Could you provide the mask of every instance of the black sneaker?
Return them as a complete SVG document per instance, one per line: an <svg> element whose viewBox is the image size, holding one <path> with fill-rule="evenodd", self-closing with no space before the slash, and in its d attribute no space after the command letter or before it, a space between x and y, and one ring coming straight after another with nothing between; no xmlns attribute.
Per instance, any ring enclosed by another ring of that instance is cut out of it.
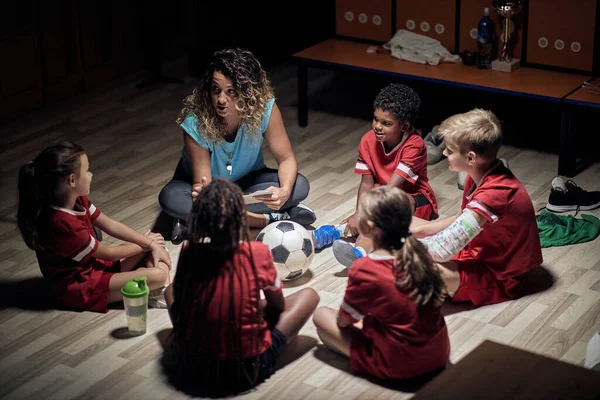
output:
<svg viewBox="0 0 600 400"><path fill-rule="evenodd" d="M183 220L174 217L173 221L173 225L171 235L171 240L173 244L178 245L183 242L185 236L186 230L185 224Z"/></svg>
<svg viewBox="0 0 600 400"><path fill-rule="evenodd" d="M588 211L600 207L600 191L588 192L577 186L576 183L568 179L565 183L562 178L558 177L552 181L552 186L548 201L546 208L553 212L580 211Z"/></svg>
<svg viewBox="0 0 600 400"><path fill-rule="evenodd" d="M269 219L269 223L284 220L291 220L299 224L304 226L312 224L316 221L316 216L313 210L301 203L283 212L275 212L267 214Z"/></svg>

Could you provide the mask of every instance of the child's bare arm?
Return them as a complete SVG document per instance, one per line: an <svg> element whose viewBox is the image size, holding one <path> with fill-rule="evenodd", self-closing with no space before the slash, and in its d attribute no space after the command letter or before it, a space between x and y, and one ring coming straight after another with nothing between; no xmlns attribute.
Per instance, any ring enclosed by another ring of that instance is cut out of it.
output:
<svg viewBox="0 0 600 400"><path fill-rule="evenodd" d="M348 320L342 313L338 311L337 316L337 324L340 328L344 328L349 326L352 325L352 321Z"/></svg>

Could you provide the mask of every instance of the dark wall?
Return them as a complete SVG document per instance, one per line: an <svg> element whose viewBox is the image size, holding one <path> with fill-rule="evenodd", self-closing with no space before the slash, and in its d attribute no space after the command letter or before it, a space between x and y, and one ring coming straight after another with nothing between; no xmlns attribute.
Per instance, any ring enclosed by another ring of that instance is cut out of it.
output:
<svg viewBox="0 0 600 400"><path fill-rule="evenodd" d="M191 43L189 55L190 74L199 76L213 51L230 46L238 46L247 48L253 52L264 66L268 66L277 64L287 60L294 53L335 35L335 0L278 1L236 1L232 2L195 0L190 8Z"/></svg>
<svg viewBox="0 0 600 400"><path fill-rule="evenodd" d="M199 76L212 52L227 46L246 47L255 53L263 65L270 66L287 60L294 53L335 34L335 0L287 2L264 1L176 0L165 2L150 2L139 0L23 0L19 2L3 2L0 9L0 124L25 116L29 112L107 84L116 79L146 70L149 77L160 75L163 63L187 55L189 56L189 74Z"/></svg>

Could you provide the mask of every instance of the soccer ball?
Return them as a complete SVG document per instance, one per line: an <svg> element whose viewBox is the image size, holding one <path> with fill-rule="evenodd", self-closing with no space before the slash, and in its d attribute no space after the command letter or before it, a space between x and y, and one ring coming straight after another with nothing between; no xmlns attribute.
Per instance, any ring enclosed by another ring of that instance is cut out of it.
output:
<svg viewBox="0 0 600 400"><path fill-rule="evenodd" d="M268 246L272 254L279 278L284 281L289 281L298 278L307 271L314 255L314 248L312 238L312 234L301 225L295 222L289 221L278 221L267 225L258 235L256 240L262 242Z"/></svg>

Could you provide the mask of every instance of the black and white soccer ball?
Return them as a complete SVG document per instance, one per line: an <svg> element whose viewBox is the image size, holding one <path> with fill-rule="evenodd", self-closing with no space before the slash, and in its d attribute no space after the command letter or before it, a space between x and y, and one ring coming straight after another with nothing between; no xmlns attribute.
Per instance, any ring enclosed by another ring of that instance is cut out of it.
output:
<svg viewBox="0 0 600 400"><path fill-rule="evenodd" d="M278 221L267 225L258 235L256 240L262 242L268 246L272 254L279 278L284 281L294 280L304 274L308 269L314 255L314 247L312 239L312 234L301 225L295 222L287 220L288 221Z"/></svg>

